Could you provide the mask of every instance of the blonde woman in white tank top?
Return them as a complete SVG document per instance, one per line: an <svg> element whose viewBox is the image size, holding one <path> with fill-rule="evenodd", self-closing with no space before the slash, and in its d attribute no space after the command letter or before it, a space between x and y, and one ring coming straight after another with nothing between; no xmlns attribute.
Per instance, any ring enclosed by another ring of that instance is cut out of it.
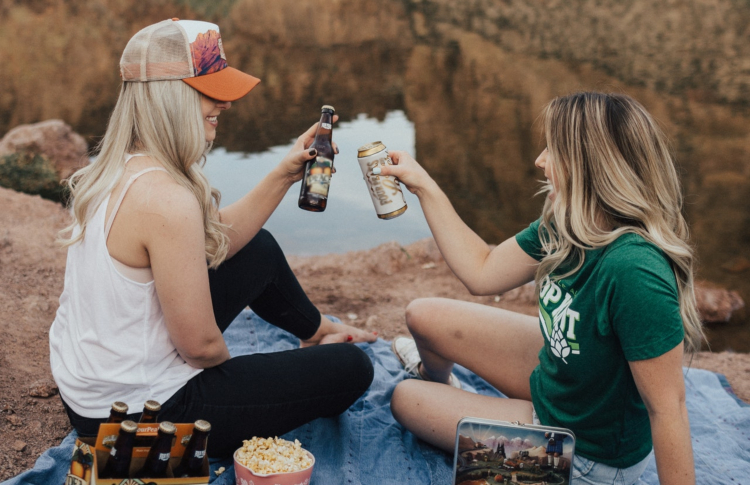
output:
<svg viewBox="0 0 750 485"><path fill-rule="evenodd" d="M215 137L220 115L260 81L227 65L216 24L172 19L144 28L129 41L120 63L123 86L95 162L71 177L73 221L69 234L65 286L50 333L51 367L71 422L81 435L95 434L99 422L107 417L112 401L125 401L131 410L140 410L147 398L162 401L161 419L183 422L206 419L212 422L212 456L228 455L252 435L280 435L315 418L344 412L369 386L373 369L364 352L349 343L375 341L374 334L329 320L307 299L272 236L261 228L293 183L301 179L303 165L315 153L306 148L313 142L316 124L299 137L286 158L240 201L218 210L219 194L209 186L200 166ZM302 349L285 352L231 358L221 333L247 304L268 321L300 337ZM187 55L198 35L216 43L204 48L215 56Z"/></svg>

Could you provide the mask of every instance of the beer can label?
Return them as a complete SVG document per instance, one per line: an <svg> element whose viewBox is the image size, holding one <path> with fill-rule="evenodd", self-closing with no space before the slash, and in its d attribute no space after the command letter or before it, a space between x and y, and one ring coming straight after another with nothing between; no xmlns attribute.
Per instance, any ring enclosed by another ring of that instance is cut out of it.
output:
<svg viewBox="0 0 750 485"><path fill-rule="evenodd" d="M378 145L372 144L368 144L360 149L360 154L367 148L368 155L363 157L358 157L358 161L370 194L377 216L382 219L390 219L399 216L405 211L407 207L399 181L393 176L376 175L372 173L372 169L377 166L391 165L392 162L384 145L380 144L383 149L374 153L372 147Z"/></svg>
<svg viewBox="0 0 750 485"><path fill-rule="evenodd" d="M331 178L333 162L331 159L321 156L317 156L315 160L310 163L307 172L306 180L308 192L316 194L324 197L328 196Z"/></svg>

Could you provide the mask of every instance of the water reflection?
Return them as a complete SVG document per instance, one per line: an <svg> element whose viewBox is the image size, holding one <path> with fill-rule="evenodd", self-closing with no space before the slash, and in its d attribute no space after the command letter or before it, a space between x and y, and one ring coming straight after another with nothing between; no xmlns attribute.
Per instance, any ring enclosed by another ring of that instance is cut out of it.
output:
<svg viewBox="0 0 750 485"><path fill-rule="evenodd" d="M315 255L371 248L391 240L406 244L431 235L416 197L404 190L408 209L403 215L389 221L378 219L357 161L357 148L366 143L381 139L391 149L405 150L414 153L414 127L402 111L387 113L382 122L362 114L350 122L341 122L334 126L334 138L340 151L335 160L336 173L332 180L328 205L324 213L314 213L298 209L299 183L293 186L265 226L274 234L283 249L289 254ZM213 151L208 158L205 170L212 184L222 192L222 206L237 200L262 179L290 149L292 142L287 145L274 147L261 153L246 155L221 148Z"/></svg>
<svg viewBox="0 0 750 485"><path fill-rule="evenodd" d="M555 22L556 16L569 12L564 1L555 7L517 2L497 2L496 9L456 2L368 1L332 2L310 0L302 10L295 0L230 0L220 3L232 12L220 21L230 64L263 79L259 87L221 116L218 147L211 155L207 172L224 193L225 203L241 195L284 154L291 138L311 126L322 104L333 104L342 118L334 136L342 147L328 211L314 215L295 208L296 186L268 224L290 253L313 254L370 247L394 239L404 243L426 235L418 204L408 193L409 211L391 222L376 219L356 164L356 147L380 138L390 147L411 150L449 196L462 218L488 242L497 243L519 231L537 216L543 201L534 197L540 176L532 164L542 145L536 120L543 106L555 96L579 90L623 91L641 101L658 119L674 144L686 196L685 211L700 258L699 277L737 291L750 304L750 272L741 263L750 260L750 138L749 93L738 90L728 92L722 83L691 76L701 89L678 88L686 77L685 67L679 67L684 42L650 43L645 39L643 47L674 60L674 70L634 48L617 54L627 75L595 67L611 65L607 48L598 54L597 46L617 42L595 29L569 32L569 22ZM93 141L102 133L117 94L116 64L122 47L136 28L174 15L200 17L167 1L157 3L100 0L96 22L73 9L81 1L51 2L49 9L20 15L22 4L0 5L0 14L16 12L0 37L0 53L7 61L0 77L0 133L20 124L60 116ZM689 40L708 46L718 39L713 29L693 27L691 10L679 11L679 3L659 8L676 11L679 29L652 17L653 35L696 37ZM747 309L711 333L714 348L750 351L750 328ZM565 45L534 46L549 36L590 46L565 60ZM591 15L620 19L605 5ZM539 19L547 21L542 37L536 34ZM737 104L711 103L710 99L733 99ZM540 9L540 17L525 17L527 10ZM465 9L475 21L464 21ZM75 22L87 28L69 29ZM702 49L689 55L702 57ZM724 55L718 50L709 57Z"/></svg>

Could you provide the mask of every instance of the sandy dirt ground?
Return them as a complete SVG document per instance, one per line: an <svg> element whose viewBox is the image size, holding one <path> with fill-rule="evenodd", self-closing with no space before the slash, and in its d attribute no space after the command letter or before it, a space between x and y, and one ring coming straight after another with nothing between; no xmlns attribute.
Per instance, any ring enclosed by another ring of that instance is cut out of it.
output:
<svg viewBox="0 0 750 485"><path fill-rule="evenodd" d="M62 206L42 199L0 188L0 344L0 454L0 482L31 467L44 450L59 443L71 430L51 376L49 365L48 331L55 314L63 284L65 251L54 243L56 232L68 224L69 218ZM404 247L392 242L370 250L308 258L290 257L290 262L307 292L323 312L334 315L359 327L378 331L381 338L390 339L405 332L404 310L409 302L419 297L447 297L482 303L535 315L535 308L527 302L534 288L525 287L501 296L478 297L470 295L446 266L432 240L427 239ZM702 352L693 359L692 366L723 373L741 398L750 403L750 354Z"/></svg>

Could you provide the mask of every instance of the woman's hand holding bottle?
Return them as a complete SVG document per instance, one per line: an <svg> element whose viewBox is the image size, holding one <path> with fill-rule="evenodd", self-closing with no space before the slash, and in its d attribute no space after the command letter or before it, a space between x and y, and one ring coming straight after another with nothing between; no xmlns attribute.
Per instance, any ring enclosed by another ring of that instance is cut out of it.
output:
<svg viewBox="0 0 750 485"><path fill-rule="evenodd" d="M318 126L318 122L315 122L306 132L299 136L290 150L277 167L289 180L292 184L302 179L304 172L305 163L312 158L316 156L315 150L309 148L313 143ZM339 151L336 142L332 143L335 154ZM334 124L338 119L338 115L334 115L333 120ZM336 172L335 167L331 173Z"/></svg>

